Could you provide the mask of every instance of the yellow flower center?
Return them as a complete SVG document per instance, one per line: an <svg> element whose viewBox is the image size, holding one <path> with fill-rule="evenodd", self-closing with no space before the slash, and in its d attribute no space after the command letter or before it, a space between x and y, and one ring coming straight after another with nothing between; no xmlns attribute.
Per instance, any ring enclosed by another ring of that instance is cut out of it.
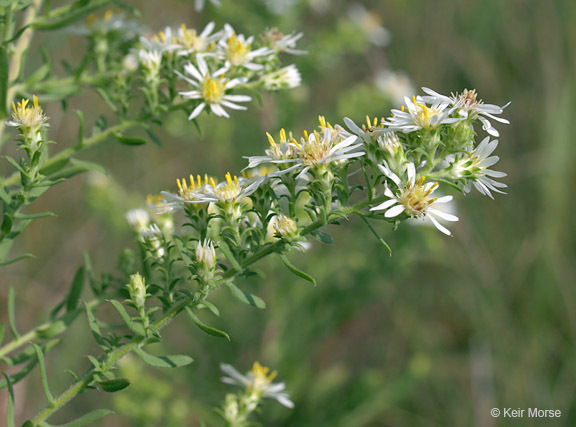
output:
<svg viewBox="0 0 576 427"><path fill-rule="evenodd" d="M300 147L300 156L304 165L309 166L315 166L318 164L329 155L331 147L331 141L324 141L316 131L314 132L315 138L311 140L308 138L308 134L305 130L305 137L301 141L302 143Z"/></svg>
<svg viewBox="0 0 576 427"><path fill-rule="evenodd" d="M177 179L177 183L179 190L179 194L183 199L188 200L199 200L192 194L196 193L197 194L202 191L203 191L202 187L208 185L214 186L215 188L216 184L213 178L209 178L205 173L203 181L201 176L197 174L196 180L192 174L189 177L190 181L190 185L188 185L185 178Z"/></svg>
<svg viewBox="0 0 576 427"><path fill-rule="evenodd" d="M187 29L186 25L182 23L180 37L179 42L186 48L195 51L202 51L206 46L206 40L198 36L196 30L191 30Z"/></svg>
<svg viewBox="0 0 576 427"><path fill-rule="evenodd" d="M224 75L220 76L221 77L215 79L207 74L203 82L202 89L202 97L208 104L219 103L222 99L225 93L226 86L227 80L225 80Z"/></svg>
<svg viewBox="0 0 576 427"><path fill-rule="evenodd" d="M404 207L407 214L413 217L419 217L424 216L428 207L438 199L434 197L429 197L430 193L439 185L435 183L427 189L423 185L425 178L423 177L413 185L407 187L399 198L400 202Z"/></svg>
<svg viewBox="0 0 576 427"><path fill-rule="evenodd" d="M47 118L44 114L42 108L39 106L37 97L33 96L33 106L28 106L30 100L26 99L22 99L17 105L13 103L12 119L21 127L26 128L36 131L46 122Z"/></svg>
<svg viewBox="0 0 576 427"><path fill-rule="evenodd" d="M228 46L226 54L227 58L233 66L243 65L246 61L247 56L250 51L251 45L240 40L233 34L228 41Z"/></svg>
<svg viewBox="0 0 576 427"><path fill-rule="evenodd" d="M239 185L237 176L232 177L229 171L226 175L226 184L223 185L216 189L216 194L221 198L225 200L231 200L236 198L240 194L241 190L241 186Z"/></svg>
<svg viewBox="0 0 576 427"><path fill-rule="evenodd" d="M251 390L257 392L263 392L267 390L277 374L277 370L270 373L270 368L262 366L259 362L255 362L252 368L251 373L253 377L253 382L246 387Z"/></svg>

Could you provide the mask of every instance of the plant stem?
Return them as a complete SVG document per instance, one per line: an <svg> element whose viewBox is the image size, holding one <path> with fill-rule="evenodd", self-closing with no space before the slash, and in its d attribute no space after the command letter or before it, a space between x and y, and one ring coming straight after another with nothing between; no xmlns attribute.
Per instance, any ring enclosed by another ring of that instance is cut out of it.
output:
<svg viewBox="0 0 576 427"><path fill-rule="evenodd" d="M43 422L56 412L77 395L94 380L95 373L94 368L90 368L81 379L76 382L67 390L55 399L54 403L43 410L32 420L34 426L38 425ZM102 358L102 365L110 368L115 364L124 356L145 343L146 337L137 336L125 344L116 348ZM181 312L191 305L199 304L201 300L196 301L193 297L186 297L180 301L155 322L151 326L151 330L159 330L166 325ZM280 251L285 244L283 241L278 241L265 247L246 259L242 264L243 270L263 258L273 253ZM366 200L357 204L341 210L343 214L348 215L358 211L370 204L379 202L386 199L386 196L382 195L371 200ZM307 226L302 230L301 235L306 235L327 224L322 219L318 219ZM230 269L220 277L222 283L231 278L238 273L235 269ZM211 292L219 288L215 287Z"/></svg>

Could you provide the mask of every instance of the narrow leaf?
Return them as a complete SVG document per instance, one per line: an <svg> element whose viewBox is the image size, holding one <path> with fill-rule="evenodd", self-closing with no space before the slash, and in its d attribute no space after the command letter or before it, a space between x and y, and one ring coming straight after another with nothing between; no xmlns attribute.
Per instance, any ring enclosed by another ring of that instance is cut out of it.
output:
<svg viewBox="0 0 576 427"><path fill-rule="evenodd" d="M218 247L223 254L231 265L231 266L235 271L240 272L243 270L241 266L236 259L232 253L228 245L223 241L219 241L218 243Z"/></svg>
<svg viewBox="0 0 576 427"><path fill-rule="evenodd" d="M0 199L7 205L9 205L10 204L12 200L9 194L2 185L1 187L0 185Z"/></svg>
<svg viewBox="0 0 576 427"><path fill-rule="evenodd" d="M7 117L7 96L9 81L9 62L8 53L5 45L0 45L0 117Z"/></svg>
<svg viewBox="0 0 576 427"><path fill-rule="evenodd" d="M225 282L225 284L228 288L234 297L244 303L251 305L260 309L266 308L266 304L261 298L257 296L244 291L239 288L231 282Z"/></svg>
<svg viewBox="0 0 576 427"><path fill-rule="evenodd" d="M38 360L40 370L42 387L45 395L50 404L54 404L54 399L49 389L45 363L44 355L41 348L37 345L33 343L32 345L36 353Z"/></svg>
<svg viewBox="0 0 576 427"><path fill-rule="evenodd" d="M0 345L2 344L4 336L5 330L5 325L4 323L0 323Z"/></svg>
<svg viewBox="0 0 576 427"><path fill-rule="evenodd" d="M114 392L119 391L129 386L131 382L125 378L117 378L115 379L107 380L99 382L98 383L102 390L106 392Z"/></svg>
<svg viewBox="0 0 576 427"><path fill-rule="evenodd" d="M13 222L13 217L5 211L4 215L0 228L1 232L5 235L9 233L11 231Z"/></svg>
<svg viewBox="0 0 576 427"><path fill-rule="evenodd" d="M37 357L30 361L27 365L15 374L10 377L10 383L15 384L24 378L33 370L37 363ZM0 390L4 389L9 386L6 380L0 380Z"/></svg>
<svg viewBox="0 0 576 427"><path fill-rule="evenodd" d="M134 146L142 145L146 144L147 141L145 139L138 137L134 137L122 136L118 134L114 134L114 137L121 143L125 145Z"/></svg>
<svg viewBox="0 0 576 427"><path fill-rule="evenodd" d="M36 257L32 254L30 254L28 253L6 261L0 262L0 267L3 266L5 266L19 261L25 259L30 258L34 258Z"/></svg>
<svg viewBox="0 0 576 427"><path fill-rule="evenodd" d="M6 414L6 423L7 427L15 427L14 414L14 394L11 381L7 374L3 372L4 377L8 387L8 400Z"/></svg>
<svg viewBox="0 0 576 427"><path fill-rule="evenodd" d="M208 301L204 301L196 306L200 309L203 308L207 308L215 315L219 317L220 316L220 312L218 308L212 303Z"/></svg>
<svg viewBox="0 0 576 427"><path fill-rule="evenodd" d="M194 312L190 307L186 307L186 310L189 316L200 329L206 333L214 336L226 338L230 342L230 336L225 332L209 326L203 323Z"/></svg>
<svg viewBox="0 0 576 427"><path fill-rule="evenodd" d="M77 114L79 120L79 124L78 135L77 143L78 147L83 145L84 137L85 123L84 116L81 110L76 110L76 114Z"/></svg>
<svg viewBox="0 0 576 427"><path fill-rule="evenodd" d="M106 409L98 409L92 411L77 419L61 426L62 427L80 427L94 422L107 415L115 413L113 411Z"/></svg>
<svg viewBox="0 0 576 427"><path fill-rule="evenodd" d="M315 231L311 233L311 234L320 241L326 244L332 244L333 242L332 236L328 233L318 230Z"/></svg>
<svg viewBox="0 0 576 427"><path fill-rule="evenodd" d="M114 307L124 322L132 331L138 335L142 336L146 336L145 330L142 325L133 321L131 317L128 313L124 307L119 301L115 300L108 300Z"/></svg>
<svg viewBox="0 0 576 427"><path fill-rule="evenodd" d="M73 279L68 296L66 300L66 311L69 312L75 309L77 305L82 292L85 279L85 272L84 267L80 266L78 269Z"/></svg>
<svg viewBox="0 0 576 427"><path fill-rule="evenodd" d="M86 312L89 325L90 328L97 343L102 346L105 346L105 343L102 337L99 326L98 327L98 322L91 310L89 306L84 302L83 303Z"/></svg>
<svg viewBox="0 0 576 427"><path fill-rule="evenodd" d="M91 288L94 295L95 296L99 296L100 292L98 288L98 284L95 278L94 272L92 266L90 257L88 252L85 251L83 254L85 269L86 272L88 277L89 284Z"/></svg>
<svg viewBox="0 0 576 427"><path fill-rule="evenodd" d="M8 294L8 317L9 325L13 338L16 339L20 337L20 335L17 330L15 322L15 291L13 286L10 286Z"/></svg>
<svg viewBox="0 0 576 427"><path fill-rule="evenodd" d="M32 220L44 218L53 216L57 216L54 213L50 212L39 212L41 213L27 214L16 214L14 217L19 220Z"/></svg>
<svg viewBox="0 0 576 427"><path fill-rule="evenodd" d="M360 215L360 217L362 220L368 227L373 234L377 239L388 251L391 257L392 251L390 246L381 238L376 230L364 216Z"/></svg>
<svg viewBox="0 0 576 427"><path fill-rule="evenodd" d="M315 285L316 285L316 282L314 278L308 274L300 270L292 264L290 262L286 257L284 254L280 254L280 257L283 262L290 271L299 277Z"/></svg>
<svg viewBox="0 0 576 427"><path fill-rule="evenodd" d="M175 368L185 366L193 362L192 358L186 355L181 355L159 356L152 355L146 352L142 348L138 348L134 351L141 359L142 361L151 366L159 368Z"/></svg>
<svg viewBox="0 0 576 427"><path fill-rule="evenodd" d="M13 355L4 357L3 360L7 365L12 366L18 365L28 361L33 358L35 364L37 361L37 356L35 350L32 346L28 346L23 350ZM55 339L49 341L42 346L44 352L47 352L56 346L60 341L59 339Z"/></svg>
<svg viewBox="0 0 576 427"><path fill-rule="evenodd" d="M146 129L146 132L150 138L157 146L162 147L162 142L158 136L150 129Z"/></svg>

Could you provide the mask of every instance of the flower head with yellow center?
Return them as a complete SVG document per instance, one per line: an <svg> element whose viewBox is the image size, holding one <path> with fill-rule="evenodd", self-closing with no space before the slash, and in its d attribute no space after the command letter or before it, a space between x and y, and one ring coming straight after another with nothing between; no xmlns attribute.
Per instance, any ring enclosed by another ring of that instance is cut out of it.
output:
<svg viewBox="0 0 576 427"><path fill-rule="evenodd" d="M449 124L457 122L463 119L462 117L451 117L452 113L456 110L456 106L451 106L448 102L438 101L427 105L424 98L419 96L413 96L412 99L405 97L404 99L405 103L400 110L392 109L393 116L383 121L382 124L388 126L391 130L406 132L406 133L416 131L422 129L429 130L437 127L443 124Z"/></svg>
<svg viewBox="0 0 576 427"><path fill-rule="evenodd" d="M157 51L162 53L167 52L178 50L182 48L175 36L174 37L173 31L170 27L166 27L164 30L152 35L151 37L140 37L140 42L145 50L152 51Z"/></svg>
<svg viewBox="0 0 576 427"><path fill-rule="evenodd" d="M220 366L225 376L222 377L222 382L229 384L240 386L245 388L248 394L258 397L266 397L274 399L283 405L289 408L294 408L294 403L289 398L288 394L282 390L286 389L284 383L272 383L277 375L276 371L270 372L270 368L262 366L259 362L255 362L251 370L244 375L240 374L234 367L228 364L221 364Z"/></svg>
<svg viewBox="0 0 576 427"><path fill-rule="evenodd" d="M215 26L214 22L209 22L200 34L194 29L188 29L185 24L182 24L178 32L176 39L181 48L178 52L178 55L183 56L198 53L203 53L212 50L214 46L213 42L219 38L219 33L211 34Z"/></svg>
<svg viewBox="0 0 576 427"><path fill-rule="evenodd" d="M394 218L404 213L409 217L420 219L428 218L438 230L447 235L451 235L450 231L438 222L438 218L448 221L458 221L457 217L453 215L437 209L438 204L446 203L452 200L452 196L446 196L437 198L430 195L439 187L438 183L434 182L425 183L425 177L417 177L415 167L413 163L409 163L406 168L406 178L402 180L385 165L378 165L383 174L393 182L398 189L395 195L387 186L384 193L390 199L370 209L372 211L376 211L383 210L385 218Z"/></svg>
<svg viewBox="0 0 576 427"><path fill-rule="evenodd" d="M189 184L186 180L186 178L178 179L176 181L178 188L178 194L174 194L169 192L163 191L161 192L162 202L153 207L161 212L158 213L165 213L173 210L180 209L199 203L205 202L200 197L206 190L208 188L213 189L216 185L215 180L206 174L202 177L200 174L195 176L191 174L189 176Z"/></svg>
<svg viewBox="0 0 576 427"><path fill-rule="evenodd" d="M297 147L291 131L287 133L283 127L280 131L278 141L270 133L266 132L266 134L270 147L265 150L266 154L265 156L253 156L247 157L249 161L247 168L253 168L265 163L276 164L291 163L296 156Z"/></svg>
<svg viewBox="0 0 576 427"><path fill-rule="evenodd" d="M12 120L6 123L9 126L18 127L23 134L36 133L47 126L48 117L44 113L42 107L39 106L38 99L35 95L31 106L29 99L23 99L19 102L17 104L13 103L12 108Z"/></svg>
<svg viewBox="0 0 576 427"><path fill-rule="evenodd" d="M224 108L225 107L236 110L245 110L246 106L238 105L237 102L247 102L251 100L251 97L244 95L236 95L228 94L227 92L240 84L244 83L247 79L243 78L226 79L224 74L227 68L222 68L213 73L211 73L202 55L197 55L196 60L197 64L188 63L184 68L188 77L179 73L178 74L195 88L194 90L179 93L184 97L190 99L197 99L201 100L200 104L193 110L189 117L189 120L196 118L208 105L212 112L218 116L225 117L230 117Z"/></svg>
<svg viewBox="0 0 576 427"><path fill-rule="evenodd" d="M429 96L422 97L426 102L433 103L445 103L457 109L458 115L464 119L471 118L477 118L482 122L483 128L488 134L495 137L499 137L499 132L493 127L488 119L491 119L504 124L509 124L508 120L496 116L503 113L505 108L510 104L510 102L501 107L493 104L486 104L478 99L476 91L466 89L461 93L457 94L453 94L449 97L438 93L428 88L423 87L423 91Z"/></svg>
<svg viewBox="0 0 576 427"><path fill-rule="evenodd" d="M251 49L254 38L253 35L246 39L244 35L237 34L229 24L225 24L224 29L224 36L220 41L221 52L220 57L225 60L227 68L238 67L243 67L252 70L259 70L265 67L261 64L254 62L256 58L268 56L274 51L265 47L254 50Z"/></svg>

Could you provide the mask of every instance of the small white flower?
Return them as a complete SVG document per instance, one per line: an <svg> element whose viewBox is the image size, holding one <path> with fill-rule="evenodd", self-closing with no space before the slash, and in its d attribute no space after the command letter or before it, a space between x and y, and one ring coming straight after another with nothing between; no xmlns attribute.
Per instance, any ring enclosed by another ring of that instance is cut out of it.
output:
<svg viewBox="0 0 576 427"><path fill-rule="evenodd" d="M429 196L438 188L438 183L432 182L424 184L424 177L417 180L415 168L414 164L410 163L407 166L407 179L405 183L386 166L378 165L383 174L386 176L397 186L398 190L396 194L387 187L383 194L391 199L370 209L372 211L376 211L383 210L385 218L395 218L403 213L412 218L429 218L438 230L447 235L451 235L450 231L439 223L437 219L438 218L448 221L458 221L457 217L437 209L438 204L446 203L452 200L453 196L445 196L438 198Z"/></svg>
<svg viewBox="0 0 576 427"><path fill-rule="evenodd" d="M236 110L246 110L247 107L236 104L236 102L247 102L251 100L251 97L244 95L236 95L226 94L226 91L233 88L238 85L245 82L244 78L227 79L224 74L226 69L222 68L211 74L205 61L201 55L197 55L197 67L190 63L185 66L185 72L193 78L189 78L179 73L177 73L189 83L197 89L180 93L183 97L191 99L201 99L202 101L192 112L189 117L189 120L196 118L205 108L208 105L213 113L218 116L228 118L229 116L224 107Z"/></svg>
<svg viewBox="0 0 576 427"><path fill-rule="evenodd" d="M152 224L148 226L148 227L141 231L141 235L142 239L146 244L150 250L158 259L162 259L164 257L165 251L162 245L163 234L157 224Z"/></svg>
<svg viewBox="0 0 576 427"><path fill-rule="evenodd" d="M197 195L204 192L207 187L211 187L212 188L216 186L214 179L205 174L203 179L199 174L195 177L191 174L189 177L190 184L188 185L185 178L177 179L178 194L162 191L160 196L164 196L163 203L156 207L160 212L158 213L164 213L179 209L182 209L187 206L194 206L194 204L199 202Z"/></svg>
<svg viewBox="0 0 576 427"><path fill-rule="evenodd" d="M472 118L476 117L482 122L484 130L492 136L499 137L499 132L493 127L488 119L489 118L505 124L511 123L506 119L495 116L502 114L504 110L510 103L510 102L501 107L493 104L485 104L480 100L477 99L477 94L475 90L469 90L465 89L461 94L451 94L451 98L440 94L431 89L423 87L422 90L429 95L422 98L427 102L432 102L436 103L440 102L455 106L458 110L458 114L464 118Z"/></svg>
<svg viewBox="0 0 576 427"><path fill-rule="evenodd" d="M177 42L170 27L166 27L163 31L158 32L160 33L155 34L148 38L146 37L140 37L140 42L145 50L150 51L157 51L161 53L176 50L182 48Z"/></svg>
<svg viewBox="0 0 576 427"><path fill-rule="evenodd" d="M387 29L381 25L381 18L376 13L369 11L362 5L358 3L355 3L349 7L348 15L351 19L365 34L368 40L376 46L383 47L389 44L390 40L390 34Z"/></svg>
<svg viewBox="0 0 576 427"><path fill-rule="evenodd" d="M303 33L299 33L285 34L281 33L276 27L272 29L267 31L264 35L264 40L268 42L270 46L279 52L283 52L294 55L302 55L307 53L307 51L299 49L296 49L296 44L298 40L302 38Z"/></svg>
<svg viewBox="0 0 576 427"><path fill-rule="evenodd" d="M150 223L151 218L148 212L144 209L135 209L128 211L126 215L126 219L131 228L138 233L140 233L147 228Z"/></svg>
<svg viewBox="0 0 576 427"><path fill-rule="evenodd" d="M294 408L294 403L289 399L289 395L282 391L286 388L284 383L272 383L277 374L276 371L269 373L269 368L264 367L257 362L255 362L251 371L242 376L234 367L228 364L221 364L220 367L225 375L220 379L225 383L240 386L246 388L247 392L277 400L281 404L289 408Z"/></svg>
<svg viewBox="0 0 576 427"><path fill-rule="evenodd" d="M343 133L343 138L352 135L352 134L358 136L365 144L369 144L371 140L379 135L385 131L384 127L377 122L379 122L377 118L375 118L371 121L370 117L366 115L366 124L362 124L360 128L354 121L347 117L344 118L344 122L350 132Z"/></svg>
<svg viewBox="0 0 576 427"><path fill-rule="evenodd" d="M285 130L281 128L280 137L277 143L270 133L266 132L267 137L271 148L265 150L267 156L253 156L247 157L249 164L246 169L253 168L265 163L278 164L293 162L296 155L297 146L293 142L294 139L291 132L287 134Z"/></svg>
<svg viewBox="0 0 576 427"><path fill-rule="evenodd" d="M215 187L207 185L203 193L194 195L198 200L191 203L218 202L238 202L249 196L256 191L266 177L258 178L252 181L244 178L238 178L237 176L233 176L228 172L225 177L226 179Z"/></svg>
<svg viewBox="0 0 576 427"><path fill-rule="evenodd" d="M256 58L269 55L274 52L270 48L263 47L255 50L251 50L254 37L250 36L247 40L244 35L236 35L235 31L229 24L225 24L224 29L224 36L220 41L220 47L223 49L219 56L227 62L225 64L226 68L239 67L243 67L252 70L258 70L263 69L264 65L253 62Z"/></svg>
<svg viewBox="0 0 576 427"><path fill-rule="evenodd" d="M471 184L482 194L493 198L491 191L503 194L506 194L499 188L507 188L506 184L496 181L491 178L501 178L508 175L503 172L487 169L499 161L499 156L491 156L498 144L498 140L490 141L490 137L486 137L480 144L467 155L461 156L452 164L452 171L456 178L468 178L469 180L464 188L466 192L470 192L471 188Z"/></svg>
<svg viewBox="0 0 576 427"><path fill-rule="evenodd" d="M300 86L302 80L301 75L295 65L290 65L274 72L267 74L262 77L262 81L265 89L270 90L291 89Z"/></svg>
<svg viewBox="0 0 576 427"><path fill-rule="evenodd" d="M393 104L395 106L401 106L405 97L415 93L415 90L409 77L405 73L387 70L383 70L378 73L375 79L375 84L382 92Z"/></svg>
<svg viewBox="0 0 576 427"><path fill-rule="evenodd" d="M162 55L161 51L157 50L139 50L139 59L141 64L151 72L157 74L160 68L161 63L162 59Z"/></svg>
<svg viewBox="0 0 576 427"><path fill-rule="evenodd" d="M201 11L203 10L205 6L206 0L195 0L195 10L197 11ZM222 5L221 4L220 0L209 0L210 3L217 7L219 7Z"/></svg>
<svg viewBox="0 0 576 427"><path fill-rule="evenodd" d="M407 133L423 129L430 129L435 128L443 124L450 124L463 120L463 117L453 118L449 116L457 109L457 106L451 106L449 102L437 101L434 102L428 107L423 97L413 95L412 99L404 98L405 103L400 110L392 109L393 116L383 121L383 125L387 126L391 129Z"/></svg>
<svg viewBox="0 0 576 427"><path fill-rule="evenodd" d="M219 38L219 33L211 34L215 26L214 22L209 22L199 35L194 29L188 29L184 23L178 31L177 41L181 48L178 52L178 55L183 56L195 53L202 53L206 52L210 44Z"/></svg>

